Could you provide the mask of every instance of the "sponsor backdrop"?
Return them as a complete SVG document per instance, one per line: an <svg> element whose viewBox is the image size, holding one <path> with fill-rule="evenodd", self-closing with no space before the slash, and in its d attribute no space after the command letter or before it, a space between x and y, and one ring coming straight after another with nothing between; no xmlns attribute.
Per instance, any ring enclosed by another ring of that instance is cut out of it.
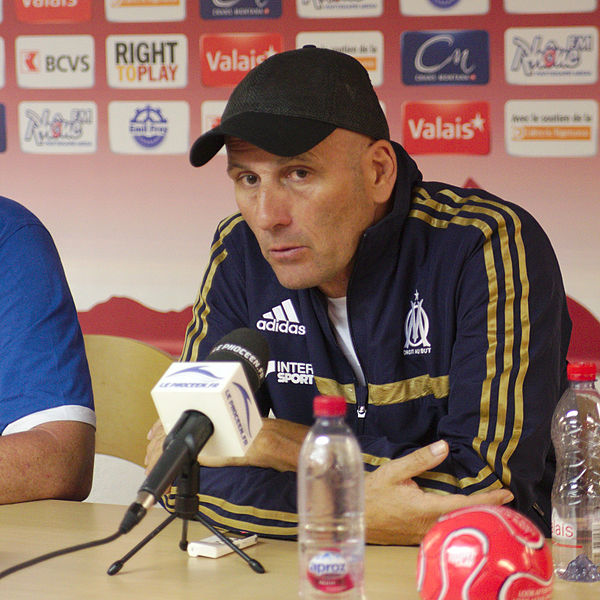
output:
<svg viewBox="0 0 600 600"><path fill-rule="evenodd" d="M230 90L248 70L272 54L309 43L351 53L367 67L390 122L392 134L417 160L426 178L483 187L530 210L547 230L559 257L572 307L598 328L593 316L600 317L600 212L598 136L598 32L600 13L597 0L158 0L4 0L0 2L0 192L30 207L48 225L59 248L85 330L125 334L152 340L176 353L198 288L216 222L235 210L222 153L201 170L190 167L186 153L195 136L217 123Z"/></svg>

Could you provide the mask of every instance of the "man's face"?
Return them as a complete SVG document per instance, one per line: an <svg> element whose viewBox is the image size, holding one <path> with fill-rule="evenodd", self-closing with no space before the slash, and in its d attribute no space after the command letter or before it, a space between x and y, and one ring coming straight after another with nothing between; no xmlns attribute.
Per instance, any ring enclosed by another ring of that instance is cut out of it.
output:
<svg viewBox="0 0 600 600"><path fill-rule="evenodd" d="M291 158L274 155L239 139L227 140L228 173L234 184L236 202L244 218L258 240L262 253L273 269L279 281L284 287L295 289L318 287L329 297L345 296L355 254L362 232L378 218L380 206L368 197L365 184L368 167L367 153L371 141L364 136L337 128L330 136L304 154Z"/></svg>

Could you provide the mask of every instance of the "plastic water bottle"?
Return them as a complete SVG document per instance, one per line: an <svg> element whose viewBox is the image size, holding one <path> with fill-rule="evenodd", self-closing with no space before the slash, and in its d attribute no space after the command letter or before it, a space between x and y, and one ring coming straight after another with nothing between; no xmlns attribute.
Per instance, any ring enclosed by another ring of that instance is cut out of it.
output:
<svg viewBox="0 0 600 600"><path fill-rule="evenodd" d="M568 364L569 387L564 393L555 410L552 423L552 440L556 451L557 467L552 493L552 543L555 574L564 579L582 581L600 581L600 573L597 568L600 564L600 395L595 387L596 368L593 363Z"/></svg>
<svg viewBox="0 0 600 600"><path fill-rule="evenodd" d="M319 396L314 399L314 414L316 421L305 439L300 452L298 471L298 504L299 526L298 535L300 578L300 596L306 600L325 599L359 600L363 598L364 552L365 540L364 517L364 478L363 463L359 446L354 435L345 422L346 403L344 398L335 396Z"/></svg>

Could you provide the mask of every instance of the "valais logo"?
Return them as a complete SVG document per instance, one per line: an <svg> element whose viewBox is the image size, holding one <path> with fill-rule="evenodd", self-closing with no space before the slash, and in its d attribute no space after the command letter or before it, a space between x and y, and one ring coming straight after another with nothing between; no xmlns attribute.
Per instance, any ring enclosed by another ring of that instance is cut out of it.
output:
<svg viewBox="0 0 600 600"><path fill-rule="evenodd" d="M283 43L281 34L249 34L237 33L235 34L207 34L201 36L200 43L202 82L208 86L221 86L236 85L246 74L250 70L271 56L282 51Z"/></svg>
<svg viewBox="0 0 600 600"><path fill-rule="evenodd" d="M489 103L480 101L443 101L441 102L404 102L403 107L403 144L407 152L415 154L438 153L489 154L490 145Z"/></svg>
<svg viewBox="0 0 600 600"><path fill-rule="evenodd" d="M16 16L19 21L27 23L71 23L89 21L91 18L91 10L92 0L15 0L15 6Z"/></svg>

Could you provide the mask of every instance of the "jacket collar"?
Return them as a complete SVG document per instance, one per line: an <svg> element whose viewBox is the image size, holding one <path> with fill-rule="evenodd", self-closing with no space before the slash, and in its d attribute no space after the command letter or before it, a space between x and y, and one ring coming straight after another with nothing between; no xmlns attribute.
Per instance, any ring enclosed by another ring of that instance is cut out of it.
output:
<svg viewBox="0 0 600 600"><path fill-rule="evenodd" d="M398 242L406 219L410 210L412 191L415 185L422 181L422 175L415 162L399 143L392 142L397 157L398 167L398 173L394 189L390 198L391 206L389 212L379 221L365 230L358 248L352 278L360 277L364 269L371 270L370 265L383 259L383 256L390 252L397 252Z"/></svg>

